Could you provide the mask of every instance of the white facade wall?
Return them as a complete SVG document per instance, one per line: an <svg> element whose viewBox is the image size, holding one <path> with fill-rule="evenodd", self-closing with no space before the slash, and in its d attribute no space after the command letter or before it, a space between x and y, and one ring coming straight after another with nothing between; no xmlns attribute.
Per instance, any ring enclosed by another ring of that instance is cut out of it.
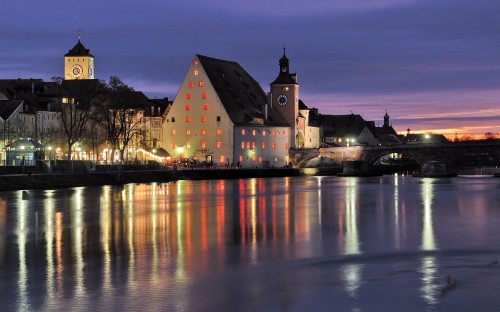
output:
<svg viewBox="0 0 500 312"><path fill-rule="evenodd" d="M249 168L258 167L283 167L289 162L290 134L290 127L281 127L253 126L249 126L236 126L234 129L234 164L239 163L243 167Z"/></svg>
<svg viewBox="0 0 500 312"><path fill-rule="evenodd" d="M163 146L174 159L193 157L199 161L211 161L218 165L225 165L233 159L233 124L220 100L217 95L197 57L195 57L189 68L163 125Z"/></svg>

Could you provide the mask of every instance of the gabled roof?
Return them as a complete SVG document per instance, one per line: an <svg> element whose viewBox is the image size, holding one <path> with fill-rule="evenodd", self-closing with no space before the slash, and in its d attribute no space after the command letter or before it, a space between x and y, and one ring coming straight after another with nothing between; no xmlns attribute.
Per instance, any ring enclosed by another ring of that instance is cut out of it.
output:
<svg viewBox="0 0 500 312"><path fill-rule="evenodd" d="M0 102L0 117L5 121L7 121L12 115L20 105L23 105L24 101L20 99L11 99L13 100L1 101Z"/></svg>
<svg viewBox="0 0 500 312"><path fill-rule="evenodd" d="M264 107L267 103L267 96L258 83L236 62L223 60L200 55L196 55L207 75L214 89L217 94L230 118L235 125L249 124L252 120L261 119L265 125L284 126L289 126L279 113L268 107L268 119L264 121L264 115L263 111Z"/></svg>
<svg viewBox="0 0 500 312"><path fill-rule="evenodd" d="M94 57L92 56L94 55L90 54L90 50L85 48L79 39L77 43L65 56L85 56Z"/></svg>

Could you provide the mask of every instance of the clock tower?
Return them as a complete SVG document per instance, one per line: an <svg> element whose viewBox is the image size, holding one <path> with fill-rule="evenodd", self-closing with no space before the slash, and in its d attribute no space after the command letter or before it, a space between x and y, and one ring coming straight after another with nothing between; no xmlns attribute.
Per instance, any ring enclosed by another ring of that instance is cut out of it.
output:
<svg viewBox="0 0 500 312"><path fill-rule="evenodd" d="M286 57L285 48L283 48L283 55L279 61L279 72L278 76L270 85L270 91L271 107L282 115L291 127L290 140L290 147L297 147L297 133L298 135L297 121L299 110L299 85L297 82L297 77L296 73L290 73L289 66L289 59Z"/></svg>
<svg viewBox="0 0 500 312"><path fill-rule="evenodd" d="M90 54L90 50L85 48L81 42L79 37L77 44L64 56L64 80L89 79L94 79L94 58L92 54Z"/></svg>

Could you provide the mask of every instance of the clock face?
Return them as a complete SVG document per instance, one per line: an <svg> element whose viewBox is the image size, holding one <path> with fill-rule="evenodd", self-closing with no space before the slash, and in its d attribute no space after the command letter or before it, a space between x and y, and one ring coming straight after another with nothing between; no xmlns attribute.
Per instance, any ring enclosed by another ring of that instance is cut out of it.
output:
<svg viewBox="0 0 500 312"><path fill-rule="evenodd" d="M76 78L77 77L81 76L83 72L83 68L79 65L74 65L73 67L72 65L71 72L72 76Z"/></svg>
<svg viewBox="0 0 500 312"><path fill-rule="evenodd" d="M287 99L286 95L282 94L280 96L279 94L277 101L278 99L278 104L281 105L286 105L288 103L288 99Z"/></svg>

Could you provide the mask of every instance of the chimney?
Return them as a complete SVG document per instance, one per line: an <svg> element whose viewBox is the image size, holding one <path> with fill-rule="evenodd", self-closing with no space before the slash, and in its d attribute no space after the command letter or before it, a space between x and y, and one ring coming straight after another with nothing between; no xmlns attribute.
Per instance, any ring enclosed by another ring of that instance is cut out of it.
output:
<svg viewBox="0 0 500 312"><path fill-rule="evenodd" d="M268 104L266 104L268 103L264 104L263 109L264 116L264 120L267 120L268 118Z"/></svg>

